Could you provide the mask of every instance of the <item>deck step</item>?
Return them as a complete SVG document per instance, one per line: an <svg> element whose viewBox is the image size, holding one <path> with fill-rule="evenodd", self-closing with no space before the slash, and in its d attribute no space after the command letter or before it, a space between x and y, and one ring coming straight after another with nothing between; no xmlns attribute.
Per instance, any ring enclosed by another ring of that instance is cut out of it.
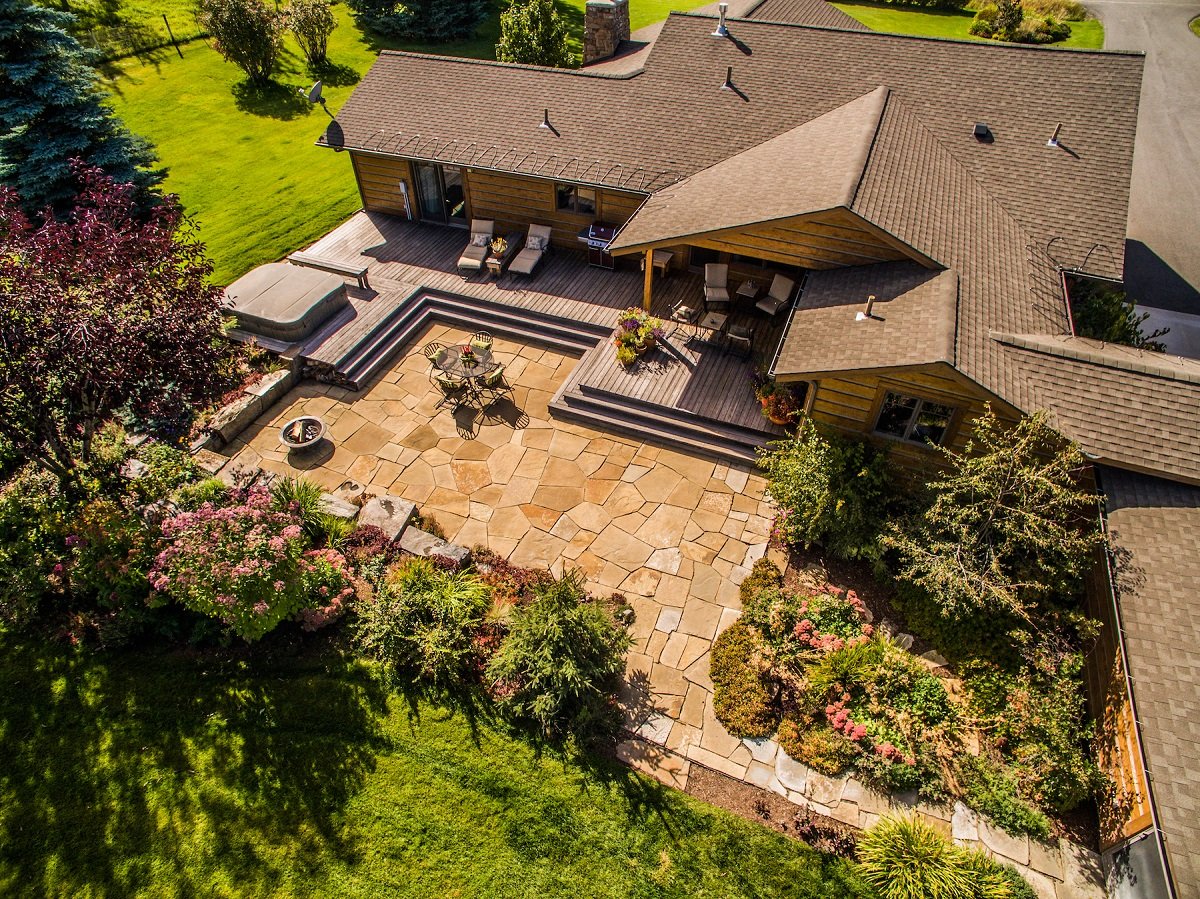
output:
<svg viewBox="0 0 1200 899"><path fill-rule="evenodd" d="M765 444L765 440L746 439L739 435L730 435L720 428L707 425L698 420L690 421L683 417L667 415L665 409L656 414L647 414L631 405L599 403L578 392L565 392L556 397L548 406L555 416L577 420L624 437L633 436L643 440L659 442L695 454L700 454L723 461L754 462L757 458L756 448Z"/></svg>
<svg viewBox="0 0 1200 899"><path fill-rule="evenodd" d="M536 343L572 354L581 353L594 346L600 338L611 331L605 327L584 324L486 301L428 290L423 290L409 296L386 315L359 341L332 366L340 381L353 389L359 389L388 364L431 323L436 322L492 331L498 335Z"/></svg>

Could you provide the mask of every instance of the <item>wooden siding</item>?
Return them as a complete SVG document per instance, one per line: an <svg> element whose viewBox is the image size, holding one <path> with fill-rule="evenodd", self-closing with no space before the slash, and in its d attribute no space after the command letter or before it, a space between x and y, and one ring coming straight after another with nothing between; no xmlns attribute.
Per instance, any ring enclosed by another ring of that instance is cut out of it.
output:
<svg viewBox="0 0 1200 899"><path fill-rule="evenodd" d="M403 195L399 183L403 180L408 186L410 201L415 207L416 199L411 169L408 160L370 156L351 152L352 162L364 209L401 215L406 213Z"/></svg>
<svg viewBox="0 0 1200 899"><path fill-rule="evenodd" d="M946 363L876 371L848 372L835 377L818 378L809 414L814 421L852 435L869 437L876 445L887 449L890 459L912 473L925 473L939 468L944 458L934 450L914 443L875 435L872 430L885 393L892 391L952 406L956 411L950 425L947 446L954 451L961 451L971 432L971 422L984 413L985 403L990 401L997 414L1016 422L1016 413Z"/></svg>
<svg viewBox="0 0 1200 899"><path fill-rule="evenodd" d="M1088 614L1102 624L1099 635L1088 653L1085 676L1089 709L1098 729L1093 743L1097 762L1113 782L1114 788L1109 800L1098 802L1101 850L1107 850L1153 825L1145 765L1127 683L1107 563L1101 551L1088 579L1086 595Z"/></svg>
<svg viewBox="0 0 1200 899"><path fill-rule="evenodd" d="M552 242L559 246L577 249L581 247L577 237L579 231L597 220L616 225L624 224L643 201L644 195L597 188L597 209L595 213L583 214L557 209L555 181L526 178L470 168L466 176L471 214L475 218L494 219L498 233L526 230L532 222L552 226Z"/></svg>
<svg viewBox="0 0 1200 899"><path fill-rule="evenodd" d="M683 240L688 245L762 259L778 264L811 269L826 269L910 259L932 268L937 266L930 259L845 208L838 208L745 227L689 236ZM625 249L621 253L643 252L646 248L679 244L681 237Z"/></svg>

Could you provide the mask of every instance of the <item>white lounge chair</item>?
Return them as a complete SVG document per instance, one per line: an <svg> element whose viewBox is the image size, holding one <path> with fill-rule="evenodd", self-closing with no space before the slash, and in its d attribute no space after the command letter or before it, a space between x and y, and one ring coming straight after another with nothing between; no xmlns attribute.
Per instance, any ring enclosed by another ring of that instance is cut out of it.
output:
<svg viewBox="0 0 1200 899"><path fill-rule="evenodd" d="M704 288L704 296L705 308L709 311L727 311L730 306L730 295L728 287L728 264L720 263L710 263L705 265Z"/></svg>
<svg viewBox="0 0 1200 899"><path fill-rule="evenodd" d="M490 243L494 234L494 221L473 219L471 225L471 234L469 243L458 260L457 267L461 270L478 271L482 269L485 261L490 252Z"/></svg>
<svg viewBox="0 0 1200 899"><path fill-rule="evenodd" d="M776 274L767 295L756 303L756 308L769 315L774 315L790 303L795 285L793 280L781 274Z"/></svg>
<svg viewBox="0 0 1200 899"><path fill-rule="evenodd" d="M550 250L551 226L531 224L523 248L513 261L509 267L509 271L524 275L531 275L544 257Z"/></svg>

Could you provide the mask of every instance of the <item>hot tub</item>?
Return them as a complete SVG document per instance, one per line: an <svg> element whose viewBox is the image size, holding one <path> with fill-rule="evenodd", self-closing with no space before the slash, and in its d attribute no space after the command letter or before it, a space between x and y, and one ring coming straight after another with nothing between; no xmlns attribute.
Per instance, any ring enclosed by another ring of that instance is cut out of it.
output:
<svg viewBox="0 0 1200 899"><path fill-rule="evenodd" d="M226 288L226 304L237 320L239 328L252 334L290 343L304 340L333 315L348 304L345 283L340 276L286 263L271 263L254 269Z"/></svg>

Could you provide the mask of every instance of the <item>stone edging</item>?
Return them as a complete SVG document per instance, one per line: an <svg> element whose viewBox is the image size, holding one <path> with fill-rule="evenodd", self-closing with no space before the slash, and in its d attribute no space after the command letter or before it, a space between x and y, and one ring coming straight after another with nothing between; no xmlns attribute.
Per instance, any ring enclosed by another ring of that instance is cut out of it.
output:
<svg viewBox="0 0 1200 899"><path fill-rule="evenodd" d="M1061 838L1051 845L1024 836L1014 837L983 820L959 800L951 806L918 802L914 794L887 795L878 793L853 777L830 778L788 757L773 740L742 740L756 759L774 759L774 774L763 764L760 775L735 778L786 799L799 809L811 811L858 829L867 829L887 814L916 814L958 844L978 849L1000 863L1011 865L1027 880L1041 899L1104 899L1106 895L1099 855ZM615 752L621 761L666 785L685 791L691 765L728 776L725 772L633 733L628 733Z"/></svg>

